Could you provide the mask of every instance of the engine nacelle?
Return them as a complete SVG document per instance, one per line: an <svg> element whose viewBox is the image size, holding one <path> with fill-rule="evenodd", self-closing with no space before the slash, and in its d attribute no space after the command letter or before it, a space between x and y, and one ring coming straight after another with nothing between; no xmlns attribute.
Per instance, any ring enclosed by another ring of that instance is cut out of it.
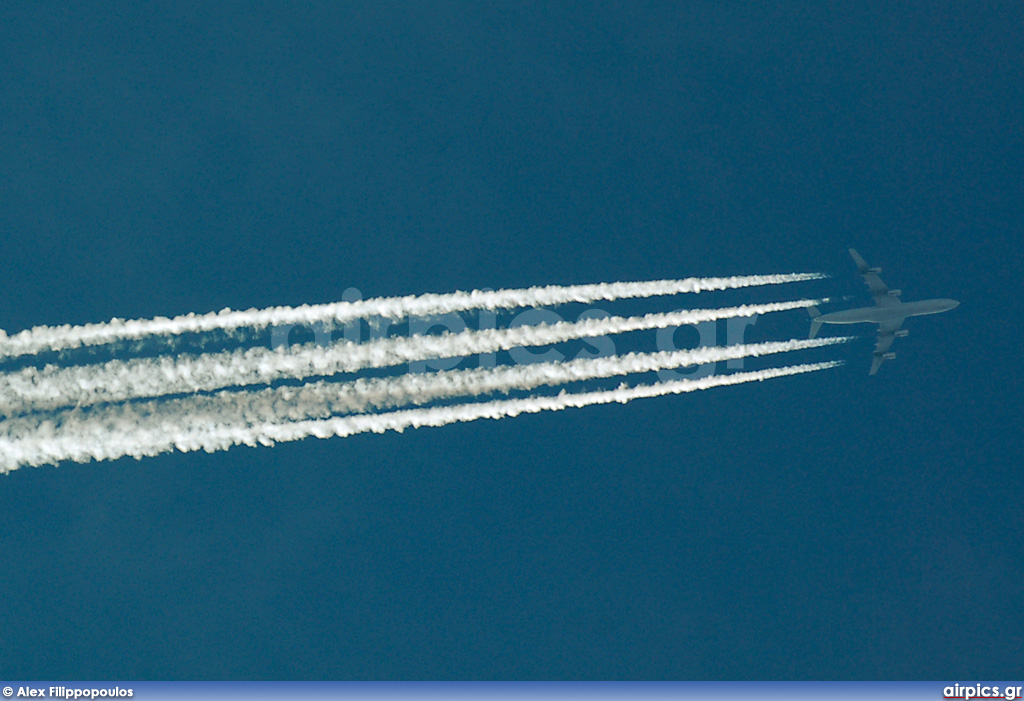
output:
<svg viewBox="0 0 1024 701"><path fill-rule="evenodd" d="M888 295L892 297L900 297L902 292L901 289L893 289L888 291Z"/></svg>
<svg viewBox="0 0 1024 701"><path fill-rule="evenodd" d="M883 360L891 360L895 359L896 355L895 352L887 352L882 355Z"/></svg>
<svg viewBox="0 0 1024 701"><path fill-rule="evenodd" d="M902 329L895 332L894 335L897 338L903 338L909 335L909 330L905 329Z"/></svg>
<svg viewBox="0 0 1024 701"><path fill-rule="evenodd" d="M882 272L882 268L878 267L870 267L872 268L868 268L867 272L876 274L880 274Z"/></svg>

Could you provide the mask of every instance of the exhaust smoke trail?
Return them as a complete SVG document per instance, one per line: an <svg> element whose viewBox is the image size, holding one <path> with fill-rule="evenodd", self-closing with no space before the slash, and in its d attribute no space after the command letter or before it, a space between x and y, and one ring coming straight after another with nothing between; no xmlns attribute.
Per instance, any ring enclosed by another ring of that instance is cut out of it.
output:
<svg viewBox="0 0 1024 701"><path fill-rule="evenodd" d="M531 397L298 421L287 421L271 411L269 419L248 424L201 426L182 422L179 411L161 415L161 402L156 403L156 412L141 422L125 426L122 420L93 420L83 412L65 422L44 420L31 435L0 438L0 471L9 472L22 466L36 466L69 460L84 462L131 456L138 458L155 455L176 449L182 452L201 450L212 452L236 445L267 445L314 436L319 438L344 437L366 432L378 433L430 426L440 426L486 418L495 419L545 411L551 411L683 393L822 370L842 365L843 361L831 361L702 378L694 380L681 380L607 390ZM614 362L613 358L595 359ZM179 400L184 405L192 399ZM628 367L636 358L626 361Z"/></svg>
<svg viewBox="0 0 1024 701"><path fill-rule="evenodd" d="M382 338L359 345L342 340L326 348L312 343L279 350L259 347L214 353L112 361L90 366L27 368L0 376L0 416L158 396L216 390L226 387L266 384L283 379L297 379L392 366L410 362L500 351L518 347L542 345L648 329L663 328L798 309L821 304L824 300L803 300L712 309L701 309L627 317L590 318L582 321L404 337Z"/></svg>
<svg viewBox="0 0 1024 701"><path fill-rule="evenodd" d="M140 339L152 336L172 336L218 330L229 331L240 328L262 328L274 325L309 324L320 322L337 323L372 317L399 319L414 316L430 316L476 309L491 310L549 306L574 302L585 303L780 284L825 278L824 274L812 273L743 276L537 287L532 288L417 295L293 307L277 307L239 311L227 309L212 313L130 320L114 319L105 323L80 325L38 326L9 336L0 330L0 359Z"/></svg>
<svg viewBox="0 0 1024 701"><path fill-rule="evenodd" d="M181 406L180 418L210 424L236 422L295 421L428 403L444 399L476 397L494 393L507 393L588 380L715 363L739 358L756 357L847 343L855 337L828 337L821 339L794 339L790 341L700 348L690 350L641 353L493 368L478 368L340 382L321 381L292 386L245 391L223 391L216 394L114 406L103 410L120 417L122 409L128 409L129 421L142 419L156 413L167 416Z"/></svg>
<svg viewBox="0 0 1024 701"><path fill-rule="evenodd" d="M696 348L690 350L642 353L492 368L478 368L355 380L346 382L325 381L248 391L230 390L211 395L196 395L124 404L114 404L87 411L69 410L59 417L63 429L78 422L117 424L126 431L157 414L167 421L184 425L191 423L211 424L265 421L293 421L396 407L408 404L420 405L441 399L478 396L495 392L528 391L536 387L706 364L748 357L756 357L846 343L853 337L826 337L754 344ZM0 424L0 436L30 435L40 423L38 417L27 417Z"/></svg>

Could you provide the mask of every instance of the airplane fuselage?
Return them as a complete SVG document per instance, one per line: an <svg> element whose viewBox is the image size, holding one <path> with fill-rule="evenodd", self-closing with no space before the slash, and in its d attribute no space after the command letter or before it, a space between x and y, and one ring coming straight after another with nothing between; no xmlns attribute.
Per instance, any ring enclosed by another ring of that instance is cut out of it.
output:
<svg viewBox="0 0 1024 701"><path fill-rule="evenodd" d="M823 324L852 324L869 323L878 325L877 338L872 356L872 362L868 375L875 375L883 361L894 359L896 354L889 350L895 339L908 335L908 330L901 328L907 317L936 314L950 310L958 306L960 302L950 299L933 299L904 303L899 300L901 294L899 289L889 289L879 276L881 269L870 265L851 247L849 252L874 299L875 306L835 312L823 315L814 307L809 308L811 319L809 338L815 338Z"/></svg>
<svg viewBox="0 0 1024 701"><path fill-rule="evenodd" d="M903 303L891 306L882 306L866 307L830 313L819 316L814 320L821 323L836 324L874 323L879 324L901 320L907 317L935 314L947 311L959 305L957 301L950 299L931 299L914 302Z"/></svg>

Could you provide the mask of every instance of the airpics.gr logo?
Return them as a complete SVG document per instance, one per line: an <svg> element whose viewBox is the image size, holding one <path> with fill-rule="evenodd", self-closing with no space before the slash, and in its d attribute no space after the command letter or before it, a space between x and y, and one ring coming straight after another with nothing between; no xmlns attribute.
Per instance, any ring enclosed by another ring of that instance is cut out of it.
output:
<svg viewBox="0 0 1024 701"><path fill-rule="evenodd" d="M588 308L574 318L566 318L552 309L529 308L516 314L508 323L498 327L496 312L486 309L475 309L476 320L463 312L408 317L402 340L390 332L398 320L392 318L354 319L337 325L325 322L276 324L271 327L270 348L280 353L300 353L300 346L293 347L293 332L312 332L312 344L322 349L330 348L339 340L355 345L376 343L378 355L389 353L398 357L407 357L410 373L453 370L475 355L478 367L491 369L497 365L497 351L507 351L514 366L612 356L618 352L613 336L631 331L655 330L657 350L663 352L679 351L692 346L679 342L684 339L702 348L719 344L719 321L725 321L725 345L744 345L747 329L756 324L762 313L805 307L812 302L779 303L713 310L678 309L673 312L630 318L615 317L602 309ZM684 369L660 369L659 380L698 379L716 374L716 363L709 362ZM571 357L551 346L568 341L580 341L584 346ZM359 303L364 299L359 289L350 287L341 295L344 303ZM730 370L743 368L745 357L727 359L726 366Z"/></svg>
<svg viewBox="0 0 1024 701"><path fill-rule="evenodd" d="M1022 698L1022 686L989 686L980 684L965 685L955 684L943 688L943 699L1005 699L1009 700Z"/></svg>

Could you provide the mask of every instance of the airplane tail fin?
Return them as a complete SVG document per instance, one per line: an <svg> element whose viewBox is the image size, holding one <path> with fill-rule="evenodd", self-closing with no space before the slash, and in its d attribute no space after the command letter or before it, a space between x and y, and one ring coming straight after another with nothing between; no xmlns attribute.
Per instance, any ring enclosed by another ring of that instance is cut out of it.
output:
<svg viewBox="0 0 1024 701"><path fill-rule="evenodd" d="M819 311L816 307L812 306L808 308L808 312L812 319L809 336L809 338L815 338L819 331L822 323L816 319L821 315Z"/></svg>

